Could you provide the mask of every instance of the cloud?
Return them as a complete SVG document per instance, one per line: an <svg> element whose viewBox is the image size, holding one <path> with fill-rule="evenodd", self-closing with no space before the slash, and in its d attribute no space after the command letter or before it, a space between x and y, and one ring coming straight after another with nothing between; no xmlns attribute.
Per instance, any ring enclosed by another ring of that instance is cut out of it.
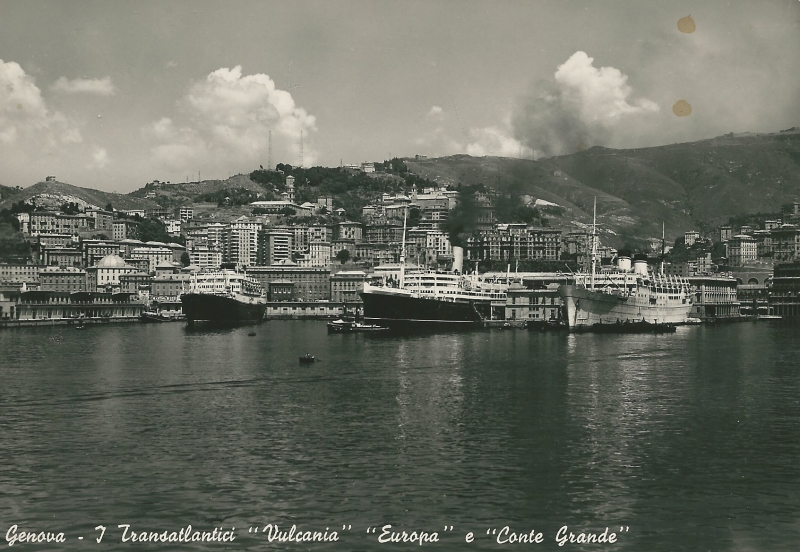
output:
<svg viewBox="0 0 800 552"><path fill-rule="evenodd" d="M532 158L534 154L533 150L510 135L510 130L506 130L496 126L490 126L481 128L474 128L469 131L471 142L466 145L465 150L467 154L474 156L488 156L513 157Z"/></svg>
<svg viewBox="0 0 800 552"><path fill-rule="evenodd" d="M443 113L443 109L439 106L435 105L431 107L426 116L427 119L431 121L441 121L444 117Z"/></svg>
<svg viewBox="0 0 800 552"><path fill-rule="evenodd" d="M33 78L24 71L20 65L13 61L5 62L0 58L0 143L7 147L3 148L3 159L7 157L15 162L21 162L20 154L25 158L32 151L40 153L57 147L62 144L74 144L82 141L80 130L76 123L61 113L48 108Z"/></svg>
<svg viewBox="0 0 800 552"><path fill-rule="evenodd" d="M101 79L81 79L81 78L70 80L65 77L59 77L52 86L53 91L68 94L88 94L104 96L110 96L115 94L116 89L112 81L111 77L105 77Z"/></svg>
<svg viewBox="0 0 800 552"><path fill-rule="evenodd" d="M653 101L642 98L633 98L633 89L628 83L628 77L616 68L610 67L594 68L593 58L579 50L557 69L552 82L541 83L537 92L524 101L514 122L515 136L529 148L553 155L569 153L596 145L608 145L613 143L613 138L627 128L640 124L642 118L651 116L659 111L659 106Z"/></svg>
<svg viewBox="0 0 800 552"><path fill-rule="evenodd" d="M108 165L109 161L107 151L105 148L99 147L95 147L95 148L92 154L92 160L87 167L90 169L103 169Z"/></svg>
<svg viewBox="0 0 800 552"><path fill-rule="evenodd" d="M267 74L243 75L241 65L231 69L222 68L210 73L204 80L194 83L178 103L184 122L178 124L171 118L163 118L145 127L144 133L156 143L150 148L155 161L174 170L183 169L193 173L199 166L207 172L226 173L237 168L247 170L266 161L271 130L275 155L274 160L295 163L299 157L300 137L303 132L303 157L305 166L312 166L318 158L313 143L313 134L316 130L316 119L296 103L289 92L279 89ZM279 159L280 153L289 158Z"/></svg>

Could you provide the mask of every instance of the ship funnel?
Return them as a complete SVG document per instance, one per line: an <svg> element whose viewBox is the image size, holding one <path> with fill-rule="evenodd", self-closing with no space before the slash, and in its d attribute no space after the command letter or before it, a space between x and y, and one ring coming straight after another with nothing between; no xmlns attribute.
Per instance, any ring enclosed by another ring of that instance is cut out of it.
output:
<svg viewBox="0 0 800 552"><path fill-rule="evenodd" d="M454 259L452 269L460 274L463 273L463 248L459 246L453 246L453 253Z"/></svg>
<svg viewBox="0 0 800 552"><path fill-rule="evenodd" d="M634 273L644 276L648 276L647 261L643 260L635 260L634 263Z"/></svg>
<svg viewBox="0 0 800 552"><path fill-rule="evenodd" d="M621 271L625 271L627 272L631 270L631 261L630 257L624 256L619 256L617 261L618 263L618 269Z"/></svg>

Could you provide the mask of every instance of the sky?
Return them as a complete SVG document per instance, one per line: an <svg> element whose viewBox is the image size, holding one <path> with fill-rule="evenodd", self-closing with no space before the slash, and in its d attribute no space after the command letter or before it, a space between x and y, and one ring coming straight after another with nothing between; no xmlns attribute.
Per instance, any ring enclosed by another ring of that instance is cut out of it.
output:
<svg viewBox="0 0 800 552"><path fill-rule="evenodd" d="M772 132L800 125L800 0L723 1L609 0L598 2L562 0L299 1L85 1L0 0L0 184L26 187L53 175L60 181L107 191L130 192L155 179L173 182L219 179L280 163L333 166L421 154L432 157L459 154L536 158L569 153L589 147L644 147L709 138L730 132Z"/></svg>

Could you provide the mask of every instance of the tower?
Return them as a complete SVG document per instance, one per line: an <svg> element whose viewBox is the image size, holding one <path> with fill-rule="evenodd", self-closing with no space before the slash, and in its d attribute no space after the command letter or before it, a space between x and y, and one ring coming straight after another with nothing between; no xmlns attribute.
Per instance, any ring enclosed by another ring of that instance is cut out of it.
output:
<svg viewBox="0 0 800 552"><path fill-rule="evenodd" d="M270 129L269 131L268 152L268 170L272 170L272 134Z"/></svg>
<svg viewBox="0 0 800 552"><path fill-rule="evenodd" d="M300 160L299 165L302 169L304 163L303 156L303 132L301 129L300 140Z"/></svg>

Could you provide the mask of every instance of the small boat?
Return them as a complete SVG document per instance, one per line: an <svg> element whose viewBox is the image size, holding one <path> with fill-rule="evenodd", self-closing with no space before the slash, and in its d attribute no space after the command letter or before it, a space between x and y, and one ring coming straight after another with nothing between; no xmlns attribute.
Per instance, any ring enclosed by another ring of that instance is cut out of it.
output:
<svg viewBox="0 0 800 552"><path fill-rule="evenodd" d="M313 363L316 361L315 357L309 354L304 355L299 357L299 362L302 364L308 364Z"/></svg>
<svg viewBox="0 0 800 552"><path fill-rule="evenodd" d="M373 332L388 331L390 328L374 324L367 324L360 322L341 319L338 319L327 323L328 333L366 332Z"/></svg>
<svg viewBox="0 0 800 552"><path fill-rule="evenodd" d="M644 320L633 321L627 320L625 321L619 321L615 323L596 323L588 327L586 331L597 333L612 333L616 334L631 333L651 333L655 334L672 333L676 333L676 326L671 323L651 323Z"/></svg>
<svg viewBox="0 0 800 552"><path fill-rule="evenodd" d="M513 327L511 323L507 322L502 325L502 329L505 330L509 330L513 329Z"/></svg>

